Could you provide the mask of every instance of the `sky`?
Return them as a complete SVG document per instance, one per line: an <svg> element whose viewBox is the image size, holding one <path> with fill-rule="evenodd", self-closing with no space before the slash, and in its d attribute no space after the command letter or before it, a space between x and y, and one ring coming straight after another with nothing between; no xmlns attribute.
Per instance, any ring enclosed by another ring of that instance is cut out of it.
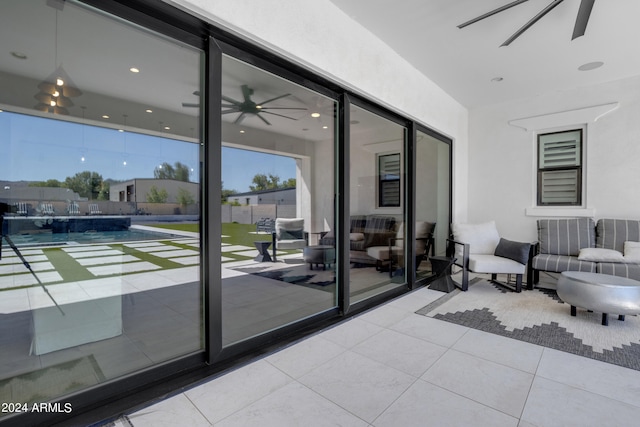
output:
<svg viewBox="0 0 640 427"><path fill-rule="evenodd" d="M63 181L68 177L84 171L98 172L103 179L126 180L137 178L152 178L155 168L165 162L174 165L177 161L191 169L190 181L199 181L199 144L159 137L105 128L6 112L1 112L0 117L0 181L45 181L51 179ZM224 188L244 192L248 190L256 173L279 175L281 181L295 177L295 160L291 158L231 148L223 147L221 160Z"/></svg>

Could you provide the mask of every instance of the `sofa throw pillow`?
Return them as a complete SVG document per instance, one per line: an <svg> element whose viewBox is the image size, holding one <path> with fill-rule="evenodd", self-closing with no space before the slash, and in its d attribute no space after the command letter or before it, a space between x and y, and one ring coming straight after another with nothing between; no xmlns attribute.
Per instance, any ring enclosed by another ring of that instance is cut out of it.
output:
<svg viewBox="0 0 640 427"><path fill-rule="evenodd" d="M304 238L303 235L303 230L281 230L280 235L280 240L299 240Z"/></svg>
<svg viewBox="0 0 640 427"><path fill-rule="evenodd" d="M584 248L580 250L578 257L579 260L597 262L624 262L624 258L622 253L618 251L612 249L600 248Z"/></svg>
<svg viewBox="0 0 640 427"><path fill-rule="evenodd" d="M527 243L517 242L501 238L495 250L494 256L497 256L507 258L515 261L521 264L526 265L528 261L530 252L531 244Z"/></svg>
<svg viewBox="0 0 640 427"><path fill-rule="evenodd" d="M361 241L365 239L365 237L363 233L350 233L349 237L350 239L350 241Z"/></svg>
<svg viewBox="0 0 640 427"><path fill-rule="evenodd" d="M630 241L624 241L624 261L631 263L640 263L640 242Z"/></svg>

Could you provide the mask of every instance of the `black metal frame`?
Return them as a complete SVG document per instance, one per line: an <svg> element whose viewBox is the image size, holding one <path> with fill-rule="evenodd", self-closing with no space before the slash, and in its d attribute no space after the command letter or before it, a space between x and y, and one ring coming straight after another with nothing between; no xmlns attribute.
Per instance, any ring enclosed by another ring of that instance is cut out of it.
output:
<svg viewBox="0 0 640 427"><path fill-rule="evenodd" d="M216 375L263 352L323 328L404 293L425 281L416 282L413 245L407 245L407 286L393 289L354 304L350 300L348 277L349 265L349 147L349 110L352 102L359 106L405 127L405 183L403 197L406 203L405 218L407 242L415 239L415 156L416 130L426 133L449 145L450 184L452 177L452 141L432 130L346 90L342 86L284 58L241 39L167 3L154 0L75 0L79 3L116 16L204 51L203 122L201 152L202 211L200 224L201 234L201 278L203 287L204 349L107 382L98 386L55 400L73 404L73 414L32 413L2 418L3 425L89 424L115 418L120 412L138 407L155 398L172 394L196 382ZM335 204L336 252L336 278L338 285L336 307L311 317L240 343L226 347L222 345L221 288L220 243L221 227L216 207L221 197L221 169L219 154L222 145L219 106L222 78L221 59L224 53L329 97L337 101L337 116L335 156L336 184ZM452 196L448 199L450 218Z"/></svg>

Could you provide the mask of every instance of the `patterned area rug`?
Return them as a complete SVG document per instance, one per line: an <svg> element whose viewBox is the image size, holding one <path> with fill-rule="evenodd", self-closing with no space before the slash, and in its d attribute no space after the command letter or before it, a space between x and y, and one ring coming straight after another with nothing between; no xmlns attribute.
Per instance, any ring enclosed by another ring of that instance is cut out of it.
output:
<svg viewBox="0 0 640 427"><path fill-rule="evenodd" d="M554 290L538 289L516 293L508 291L483 279L476 279L470 283L469 291L463 292L457 289L416 312L437 319L571 353L633 369L640 370L640 316L626 316L625 321L619 321L617 315L609 315L609 326L601 326L601 313L594 313L578 308L576 317L570 316L570 306L561 301Z"/></svg>

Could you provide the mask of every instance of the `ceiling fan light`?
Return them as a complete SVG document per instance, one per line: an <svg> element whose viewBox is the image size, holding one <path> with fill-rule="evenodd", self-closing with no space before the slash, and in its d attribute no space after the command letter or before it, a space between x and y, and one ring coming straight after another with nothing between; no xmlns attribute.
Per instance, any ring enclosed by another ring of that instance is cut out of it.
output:
<svg viewBox="0 0 640 427"><path fill-rule="evenodd" d="M49 102L50 106L55 107L56 105L56 101L54 100L50 100Z"/></svg>
<svg viewBox="0 0 640 427"><path fill-rule="evenodd" d="M59 86L63 86L64 84L64 80L58 77L56 80L56 85Z"/></svg>

